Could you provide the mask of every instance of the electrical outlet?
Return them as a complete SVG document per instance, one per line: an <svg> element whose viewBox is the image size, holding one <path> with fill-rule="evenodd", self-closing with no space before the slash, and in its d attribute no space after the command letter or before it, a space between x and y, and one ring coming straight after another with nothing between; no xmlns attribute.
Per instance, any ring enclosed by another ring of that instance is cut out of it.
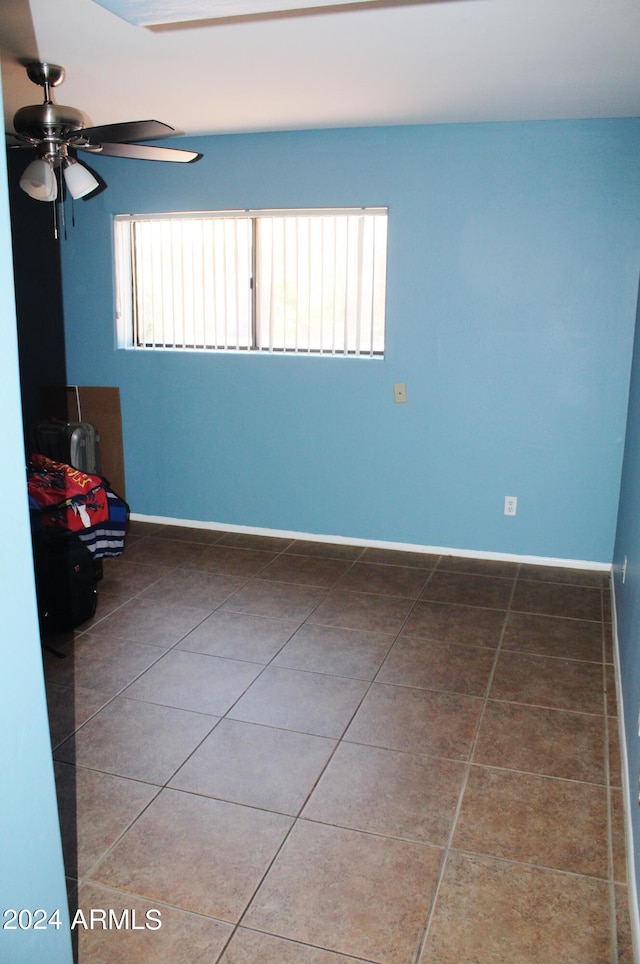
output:
<svg viewBox="0 0 640 964"><path fill-rule="evenodd" d="M504 505L504 514L508 516L515 516L517 512L517 497L513 496L505 496Z"/></svg>

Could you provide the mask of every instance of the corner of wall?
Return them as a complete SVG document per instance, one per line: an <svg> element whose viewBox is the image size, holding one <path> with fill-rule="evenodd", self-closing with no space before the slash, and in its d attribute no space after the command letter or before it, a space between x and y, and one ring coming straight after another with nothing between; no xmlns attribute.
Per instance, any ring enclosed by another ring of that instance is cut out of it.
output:
<svg viewBox="0 0 640 964"><path fill-rule="evenodd" d="M627 875L629 898L629 908L634 961L640 961L640 913L638 905L638 894L636 880L634 831L631 814L634 801L629 780L629 772L625 730L624 729L624 711L623 692L621 682L615 586L615 581L612 575L611 582L612 622L613 648L616 692L618 707L618 724L622 771L622 782L627 870Z"/></svg>

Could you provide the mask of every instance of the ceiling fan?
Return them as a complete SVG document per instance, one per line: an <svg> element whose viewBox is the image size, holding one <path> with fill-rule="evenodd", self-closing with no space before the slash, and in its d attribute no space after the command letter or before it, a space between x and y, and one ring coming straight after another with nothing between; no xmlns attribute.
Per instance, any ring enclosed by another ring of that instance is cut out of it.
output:
<svg viewBox="0 0 640 964"><path fill-rule="evenodd" d="M64 67L47 63L30 63L25 67L31 81L45 90L43 104L24 106L17 111L13 121L15 134L8 134L9 146L17 148L35 148L38 156L26 168L20 179L20 186L31 198L54 203L66 189L74 199L84 197L97 189L101 185L88 168L78 162L74 156L77 151L127 158L188 163L199 159L201 155L193 151L140 144L136 142L172 136L176 132L169 125L153 120L125 122L92 127L88 116L76 108L55 104L51 89L61 84L65 76Z"/></svg>

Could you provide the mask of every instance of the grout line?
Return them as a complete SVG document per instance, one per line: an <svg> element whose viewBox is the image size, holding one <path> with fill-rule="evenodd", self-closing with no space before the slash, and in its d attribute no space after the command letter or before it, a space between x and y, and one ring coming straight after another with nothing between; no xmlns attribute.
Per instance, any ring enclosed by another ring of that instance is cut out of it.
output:
<svg viewBox="0 0 640 964"><path fill-rule="evenodd" d="M91 876L100 865L110 856L112 852L122 839L133 827L144 813L148 810L152 803L157 800L164 787L160 785L145 783L145 785L155 787L157 791L145 805L139 813L129 822L125 828L109 846L104 852L100 854L82 875L78 874L78 884L81 880L90 882L99 886L108 886L103 884L99 881L92 880ZM118 774L113 774L108 771L94 771L93 772L107 773L110 776L115 776L121 779L132 780L137 783L144 782L128 777L123 777ZM69 764L76 769L92 769L80 767L74 764ZM139 894L143 899L150 900L150 898Z"/></svg>
<svg viewBox="0 0 640 964"><path fill-rule="evenodd" d="M381 665L367 687L345 726L332 751L297 814L294 818L291 827L257 885L236 925L236 930L241 926L242 922L249 911L263 883L279 855L281 854L294 829L302 818L301 815L308 802L334 757L356 715L370 691L380 670L386 659L386 655ZM387 656L399 636L417 601L416 599L403 621L399 630L389 648ZM321 603L320 602L306 618L296 632L305 625ZM346 572L353 568L355 560ZM328 589L325 600L330 591Z"/></svg>
<svg viewBox="0 0 640 964"><path fill-rule="evenodd" d="M438 877L435 885L416 956L415 961L418 964L425 948L449 857L453 849L452 844L461 810L463 800L471 771L471 767L495 674L508 621L510 610L510 605L514 595L517 583L518 575L517 571L513 581L512 588L494 658L478 719L469 752L455 810L453 816Z"/></svg>
<svg viewBox="0 0 640 964"><path fill-rule="evenodd" d="M524 867L569 878L590 881L595 881L606 886L608 882L608 877L584 873L577 871L565 869L547 864L538 863L532 860L521 860L511 857L506 857L486 852L475 851L464 848L451 848L450 853L466 857L478 857L485 860L511 866L515 868ZM579 964L583 964L582 960Z"/></svg>

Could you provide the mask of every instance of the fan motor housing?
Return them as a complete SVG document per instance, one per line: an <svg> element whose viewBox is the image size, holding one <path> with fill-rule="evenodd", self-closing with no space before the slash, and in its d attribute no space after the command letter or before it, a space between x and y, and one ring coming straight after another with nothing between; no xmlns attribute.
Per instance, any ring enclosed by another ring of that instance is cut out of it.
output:
<svg viewBox="0 0 640 964"><path fill-rule="evenodd" d="M30 138L39 139L44 136L64 139L75 132L91 125L90 119L81 111L72 107L50 103L31 105L20 108L15 114L13 122L16 133L24 135Z"/></svg>

